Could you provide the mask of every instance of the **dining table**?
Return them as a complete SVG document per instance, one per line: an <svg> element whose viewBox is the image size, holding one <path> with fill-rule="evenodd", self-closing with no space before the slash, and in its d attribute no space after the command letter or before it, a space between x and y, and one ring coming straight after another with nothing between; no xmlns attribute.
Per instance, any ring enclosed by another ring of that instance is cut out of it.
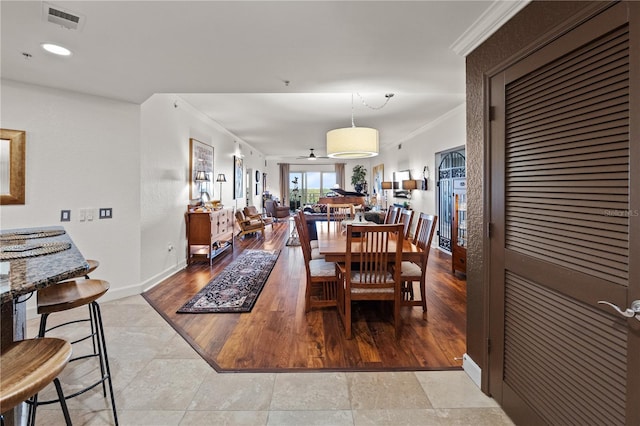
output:
<svg viewBox="0 0 640 426"><path fill-rule="evenodd" d="M378 226L380 224L363 220L347 220L343 221L316 221L316 227L319 253L322 254L327 262L344 262L346 257L347 243L347 234L346 229L349 224L366 225ZM400 241L402 245L402 260L420 263L425 251L420 248L411 241L400 236ZM392 238L390 242L389 251L395 251L398 240ZM356 252L358 247L352 247L352 252Z"/></svg>
<svg viewBox="0 0 640 426"><path fill-rule="evenodd" d="M43 227L7 229L0 231L0 349L11 343L25 338L26 322L26 302L32 293L39 289L54 285L61 281L81 275L89 269L89 265L64 228L60 226L47 226ZM5 425L20 424L21 412L19 405L14 413L6 412Z"/></svg>

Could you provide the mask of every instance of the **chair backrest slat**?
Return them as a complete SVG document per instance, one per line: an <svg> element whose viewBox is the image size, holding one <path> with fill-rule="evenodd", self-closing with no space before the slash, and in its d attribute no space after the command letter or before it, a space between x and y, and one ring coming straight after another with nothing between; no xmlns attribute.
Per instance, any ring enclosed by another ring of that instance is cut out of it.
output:
<svg viewBox="0 0 640 426"><path fill-rule="evenodd" d="M387 215L385 217L385 224L395 224L399 223L400 217L400 213L402 209L402 207L395 206L391 206L387 211Z"/></svg>
<svg viewBox="0 0 640 426"><path fill-rule="evenodd" d="M327 219L329 222L333 221L337 221L339 222L346 219L354 217L354 208L353 204L327 204Z"/></svg>
<svg viewBox="0 0 640 426"><path fill-rule="evenodd" d="M404 227L403 233L405 239L409 239L410 235L412 222L414 213L414 211L409 209L402 209L399 218L399 223L402 223Z"/></svg>
<svg viewBox="0 0 640 426"><path fill-rule="evenodd" d="M347 225L347 246L345 264L347 272L346 280L352 285L393 287L399 275L399 267L402 255L403 229L402 224L387 224L383 225ZM353 277L357 271L358 275L357 283L353 281ZM395 243L395 249L391 250L391 242Z"/></svg>
<svg viewBox="0 0 640 426"><path fill-rule="evenodd" d="M420 214L414 237L413 242L417 247L423 250L425 254L422 259L421 266L424 274L427 265L429 253L433 236L434 235L437 221L437 216L421 213Z"/></svg>
<svg viewBox="0 0 640 426"><path fill-rule="evenodd" d="M310 241L307 232L306 225L303 223L304 219L299 212L298 214L294 215L294 220L295 224L298 234L298 236L303 253L305 263L308 271L308 265L311 259L311 250Z"/></svg>

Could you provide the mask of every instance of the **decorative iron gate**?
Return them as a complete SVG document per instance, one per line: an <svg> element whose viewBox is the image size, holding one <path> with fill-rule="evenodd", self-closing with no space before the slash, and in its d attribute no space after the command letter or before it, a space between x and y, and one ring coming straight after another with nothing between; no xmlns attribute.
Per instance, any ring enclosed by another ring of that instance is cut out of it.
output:
<svg viewBox="0 0 640 426"><path fill-rule="evenodd" d="M439 211L438 216L438 244L441 249L451 252L452 225L453 207L454 179L466 178L466 165L465 156L460 152L451 152L444 155L438 167L438 207Z"/></svg>

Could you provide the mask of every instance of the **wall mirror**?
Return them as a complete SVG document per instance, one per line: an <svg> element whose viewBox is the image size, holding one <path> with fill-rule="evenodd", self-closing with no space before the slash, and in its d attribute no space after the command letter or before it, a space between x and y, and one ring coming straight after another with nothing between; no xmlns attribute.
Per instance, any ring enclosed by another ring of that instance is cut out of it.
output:
<svg viewBox="0 0 640 426"><path fill-rule="evenodd" d="M399 198L411 198L410 191L402 189L402 181L411 179L409 170L401 170L403 171L394 172L393 175L394 187L399 188L394 190L394 197Z"/></svg>
<svg viewBox="0 0 640 426"><path fill-rule="evenodd" d="M19 204L25 204L25 154L26 132L20 130L0 129L0 205Z"/></svg>

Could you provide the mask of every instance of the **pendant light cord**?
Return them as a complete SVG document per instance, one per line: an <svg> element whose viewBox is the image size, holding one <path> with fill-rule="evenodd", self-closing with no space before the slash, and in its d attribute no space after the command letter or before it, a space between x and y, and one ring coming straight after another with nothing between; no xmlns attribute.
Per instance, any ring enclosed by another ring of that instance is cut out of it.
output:
<svg viewBox="0 0 640 426"><path fill-rule="evenodd" d="M393 93L389 93L385 94L385 102L381 105L377 107L372 106L366 103L366 102L362 96L358 92L357 94L361 101L364 106L373 110L379 110L385 107L389 101L394 95ZM352 109L353 107L353 93L352 95Z"/></svg>
<svg viewBox="0 0 640 426"><path fill-rule="evenodd" d="M352 128L354 128L356 127L354 123L354 100L353 93L351 93L352 98L351 103L351 120Z"/></svg>

